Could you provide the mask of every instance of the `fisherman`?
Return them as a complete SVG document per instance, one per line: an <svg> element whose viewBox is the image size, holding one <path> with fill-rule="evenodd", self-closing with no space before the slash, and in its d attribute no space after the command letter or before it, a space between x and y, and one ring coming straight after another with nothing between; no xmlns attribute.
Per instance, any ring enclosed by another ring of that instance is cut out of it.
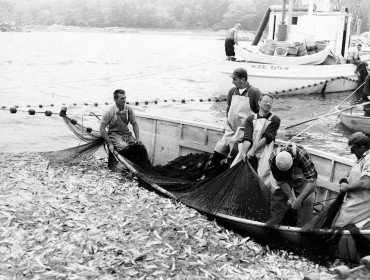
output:
<svg viewBox="0 0 370 280"><path fill-rule="evenodd" d="M346 193L338 215L333 223L333 227L342 227L353 224L360 229L370 229L370 150L370 138L361 132L356 132L349 137L348 143L351 153L356 156L357 160L353 165L348 177L340 180L340 191Z"/></svg>
<svg viewBox="0 0 370 280"><path fill-rule="evenodd" d="M357 65L360 63L361 63L360 57L362 53L361 51L362 47L362 46L363 45L359 44L358 43L357 48L354 52L353 59L353 63Z"/></svg>
<svg viewBox="0 0 370 280"><path fill-rule="evenodd" d="M114 90L113 96L115 104L104 113L102 119L101 118L100 132L108 147L109 152L113 153L115 149L123 155L127 155L131 152L140 158L137 160L142 160L145 162L149 161L147 152L144 146L140 140L139 127L136 120L134 111L130 106L126 105L126 95L125 91L121 89ZM131 123L135 136L134 138L129 129L129 125ZM105 130L108 126L108 132Z"/></svg>
<svg viewBox="0 0 370 280"><path fill-rule="evenodd" d="M228 30L225 41L225 51L227 58L227 60L235 60L235 53L234 46L235 44L238 45L238 32L240 29L241 25L242 24L238 23L236 25Z"/></svg>
<svg viewBox="0 0 370 280"><path fill-rule="evenodd" d="M271 172L277 184L276 188L272 183L271 191L270 206L271 217L274 218L281 216L285 212L287 203L292 209L297 211L297 226L300 227L311 220L313 217L313 211L312 198L311 194L314 190L317 184L317 172L308 152L301 146L291 143L287 145L282 145L275 149L271 155L269 161Z"/></svg>
<svg viewBox="0 0 370 280"><path fill-rule="evenodd" d="M273 96L269 94L262 94L259 101L259 110L258 114L251 114L246 120L244 128L244 135L242 144L239 144L239 152L232 164L232 167L234 165L242 159L257 163L256 169L257 173L264 183L267 188L264 192L268 198L269 196L271 183L270 176L271 172L270 171L269 160L270 156L273 151L275 138L281 122L280 118L272 113L271 112L273 101Z"/></svg>
<svg viewBox="0 0 370 280"><path fill-rule="evenodd" d="M366 102L370 102L370 74L368 74L365 80L365 81L363 89L363 96L362 98L364 103ZM363 106L364 112L364 116L369 117L370 117L370 104L368 104Z"/></svg>
<svg viewBox="0 0 370 280"><path fill-rule="evenodd" d="M231 88L228 94L226 103L227 103L226 113L227 125L222 139L218 141L215 147L214 152L210 159L207 163L205 168L206 172L218 165L222 162L229 166L238 152L237 144L241 143L244 133L244 126L246 118L253 113L258 113L259 109L259 105L258 105L261 93L257 88L253 87L249 84L247 71L243 68L237 68L233 71L232 80L235 87ZM205 175L201 178L204 179Z"/></svg>

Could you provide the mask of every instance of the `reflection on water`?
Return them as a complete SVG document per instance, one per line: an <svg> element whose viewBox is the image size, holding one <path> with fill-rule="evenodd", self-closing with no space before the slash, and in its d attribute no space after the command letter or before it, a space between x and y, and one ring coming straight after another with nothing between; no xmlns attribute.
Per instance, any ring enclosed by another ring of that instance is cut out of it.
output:
<svg viewBox="0 0 370 280"><path fill-rule="evenodd" d="M49 117L43 115L29 116L27 105L34 105L38 111L51 110L57 114L64 102L68 105L68 113L77 119L94 128L98 127L98 121L95 117L81 116L92 112L100 114L109 107L104 102L112 103L112 92L118 88L124 88L127 92L127 98L130 103L158 100L158 104L151 103L144 105L134 106L136 111L168 117L220 125L225 125L225 103L207 102L198 101L217 95L216 70L216 61L224 58L223 41L217 36L172 35L164 34L138 33L133 34L81 32L50 32L8 33L0 33L2 43L0 47L0 64L2 75L0 90L0 107L19 105L20 112L11 115L8 110L0 110L0 125L1 131L0 150L16 152L57 150L73 146L79 143L57 115ZM338 125L337 115L333 115L286 130L287 126L327 114L348 96L351 92L339 94L295 96L275 96L273 110L283 121L278 135L279 139L288 140L304 130L295 140L300 143L346 155L347 132ZM361 93L355 93L346 103L355 101L361 98ZM181 104L180 99L195 100ZM38 104L43 104L44 108L38 108ZM98 107L90 106L98 102ZM54 103L54 107L44 107ZM91 104L85 107L84 103Z"/></svg>

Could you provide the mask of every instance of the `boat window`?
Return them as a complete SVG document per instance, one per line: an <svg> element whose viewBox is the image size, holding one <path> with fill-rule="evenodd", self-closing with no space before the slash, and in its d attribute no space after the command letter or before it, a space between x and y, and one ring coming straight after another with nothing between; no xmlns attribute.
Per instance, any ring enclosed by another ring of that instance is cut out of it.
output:
<svg viewBox="0 0 370 280"><path fill-rule="evenodd" d="M292 23L290 24L294 25L297 25L298 23L298 17L292 17Z"/></svg>

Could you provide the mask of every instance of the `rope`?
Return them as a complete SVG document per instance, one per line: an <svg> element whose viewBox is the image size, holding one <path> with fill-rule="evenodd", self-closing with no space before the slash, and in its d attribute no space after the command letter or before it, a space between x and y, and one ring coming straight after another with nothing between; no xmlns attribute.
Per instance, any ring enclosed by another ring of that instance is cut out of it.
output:
<svg viewBox="0 0 370 280"><path fill-rule="evenodd" d="M202 65L218 61L219 60L213 59L215 60L211 60L191 65L189 65L181 67L177 67L161 71L144 74L133 74L128 77L122 79L109 81L111 83L127 80L156 75L169 72L176 71L184 69ZM0 88L0 91L15 89L34 87L47 86L58 84L59 85L73 83L77 83L96 80L105 80L113 77L117 77L117 75L113 76L108 76L100 78L96 78L84 79L72 81L67 81L48 83L29 85L13 87L4 88Z"/></svg>

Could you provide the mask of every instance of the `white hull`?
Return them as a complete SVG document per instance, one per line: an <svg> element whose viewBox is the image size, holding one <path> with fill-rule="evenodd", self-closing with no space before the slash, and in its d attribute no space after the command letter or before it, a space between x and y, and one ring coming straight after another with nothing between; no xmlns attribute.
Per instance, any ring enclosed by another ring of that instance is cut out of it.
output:
<svg viewBox="0 0 370 280"><path fill-rule="evenodd" d="M356 66L352 64L324 65L277 65L253 63L224 61L219 64L218 78L219 94L226 95L232 86L232 81L230 76L235 68L241 67L246 69L248 73L248 80L252 86L257 87L262 93L281 94L296 94L319 93L327 93L347 91L351 91L356 89L358 85L358 76L354 73Z"/></svg>

